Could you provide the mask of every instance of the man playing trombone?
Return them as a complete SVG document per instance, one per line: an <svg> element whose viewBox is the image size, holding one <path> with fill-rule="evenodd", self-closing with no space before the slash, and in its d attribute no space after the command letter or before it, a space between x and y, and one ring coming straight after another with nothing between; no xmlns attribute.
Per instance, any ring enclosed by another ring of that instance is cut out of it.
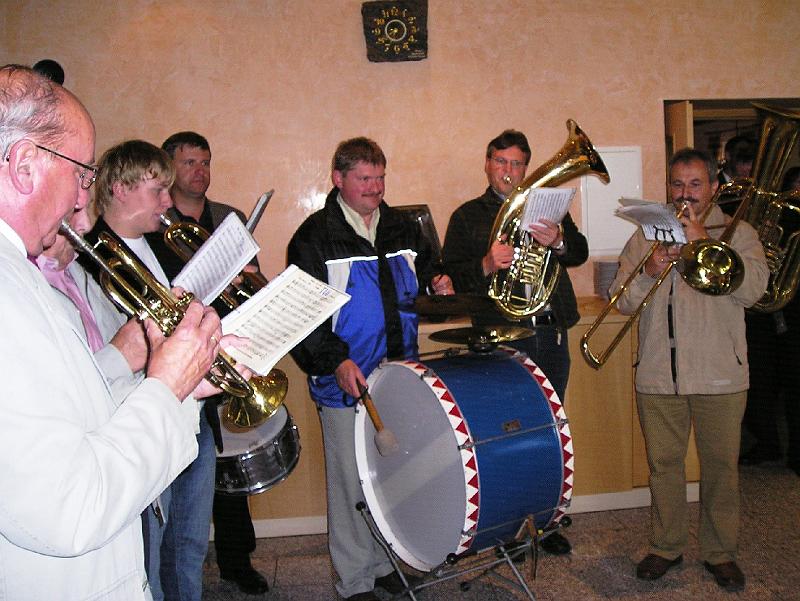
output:
<svg viewBox="0 0 800 601"><path fill-rule="evenodd" d="M737 462L740 440L740 426L749 383L744 318L744 309L759 300L767 286L768 272L763 250L753 227L740 221L728 243L741 259L745 274L740 286L727 295L708 295L692 287L672 268L641 314L639 325L639 349L635 382L639 416L646 443L652 500L648 555L636 566L638 579L658 580L671 568L681 563L688 536L684 462L692 424L701 466L701 498L699 534L700 558L719 586L730 592L744 589L745 577L736 563L739 516L739 502ZM672 157L669 164L669 191L688 241L719 237L721 228L731 219L711 203L718 186L715 161L704 152L684 148ZM630 238L620 257L620 268L611 290L616 290L632 276L630 283L619 299L618 310L625 314L634 313L662 273L679 258L680 247L658 245L638 274L631 275L651 247L640 229Z"/></svg>

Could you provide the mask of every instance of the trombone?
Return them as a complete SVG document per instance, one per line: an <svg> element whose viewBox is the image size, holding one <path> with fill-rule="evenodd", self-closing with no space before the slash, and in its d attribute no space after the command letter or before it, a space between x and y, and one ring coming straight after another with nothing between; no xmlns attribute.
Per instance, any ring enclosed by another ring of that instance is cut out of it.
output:
<svg viewBox="0 0 800 601"><path fill-rule="evenodd" d="M608 346L601 353L593 353L589 347L589 341L644 267L647 262L662 242L658 241L654 242L620 287L616 290L588 330L582 335L580 344L583 357L591 367L598 370L602 367L652 299L658 289L668 276L673 268L677 266L680 274L687 284L701 293L717 296L731 293L741 285L744 275L743 263L737 252L726 242L732 235L742 213L744 203L742 203L734 217L728 225L719 240L708 238L692 241L682 246L680 256L677 260L669 262L660 273L644 298L619 330ZM715 195L700 217L700 223L704 222L722 194L726 192L722 187ZM688 203L684 202L678 209L676 216L680 217L686 209Z"/></svg>
<svg viewBox="0 0 800 601"><path fill-rule="evenodd" d="M165 336L170 336L184 316L186 309L194 297L190 292L178 298L154 277L148 269L113 237L106 232L99 233L97 244L93 246L72 229L67 220L62 220L60 231L76 249L88 255L101 269L99 281L106 295L124 312L141 320L151 317ZM225 402L229 402L226 413L232 415L234 424L242 428L255 427L267 420L276 412L285 397L288 386L285 374L270 374L266 377L254 376L248 381L234 367L235 361L222 350L215 360L205 378L226 393ZM104 258L98 251L105 247L111 258ZM124 277L122 272L127 272L130 279Z"/></svg>

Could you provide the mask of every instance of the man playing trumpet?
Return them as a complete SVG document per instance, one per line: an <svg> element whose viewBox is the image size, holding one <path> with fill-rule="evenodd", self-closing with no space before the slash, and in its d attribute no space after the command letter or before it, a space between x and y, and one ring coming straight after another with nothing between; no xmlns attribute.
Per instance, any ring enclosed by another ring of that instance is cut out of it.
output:
<svg viewBox="0 0 800 601"><path fill-rule="evenodd" d="M208 538L214 489L214 479L216 459L212 434L207 419L196 402L192 401L197 427L198 456L160 496L165 518L148 511L144 513L147 545L147 571L154 600L168 599L200 601L202 594L202 568L208 547ZM85 237L93 243L101 232L109 233L145 265L161 284L169 288L169 280L143 234L159 230L160 215L172 205L169 189L174 179L174 170L169 156L160 148L140 140L130 140L111 148L105 152L99 163L95 205L100 215L93 229ZM97 274L97 266L81 258L88 271Z"/></svg>
<svg viewBox="0 0 800 601"><path fill-rule="evenodd" d="M688 285L673 268L642 312L639 323L639 349L635 380L640 421L646 443L652 499L649 552L636 568L638 579L658 580L671 568L680 564L688 539L685 475L685 463L690 427L694 428L701 469L700 527L699 532L700 558L719 586L731 592L744 589L745 577L735 562L739 524L738 459L741 421L748 387L748 373L744 310L759 299L767 286L768 272L763 250L753 227L741 221L729 242L744 263L744 282L729 295L707 295ZM689 242L711 237L729 220L716 205L703 220L717 188L715 161L707 154L691 148L678 151L669 162L669 190ZM680 247L659 245L619 300L618 309L625 314L634 313L663 270L679 257ZM630 238L620 257L620 266L612 291L626 281L651 246L640 229Z"/></svg>

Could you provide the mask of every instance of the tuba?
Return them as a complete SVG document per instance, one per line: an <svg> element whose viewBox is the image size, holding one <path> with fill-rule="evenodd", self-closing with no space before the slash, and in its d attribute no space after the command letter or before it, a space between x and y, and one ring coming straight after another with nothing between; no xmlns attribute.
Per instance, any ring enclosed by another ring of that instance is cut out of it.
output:
<svg viewBox="0 0 800 601"><path fill-rule="evenodd" d="M587 173L595 175L605 183L611 181L607 169L588 137L573 120L569 119L566 124L569 132L568 139L558 152L526 178L503 203L495 219L490 236L489 246L506 235L506 242L515 248L515 256L509 269L492 275L488 293L505 317L512 320L521 320L534 314L545 306L554 289L560 275L561 265L553 258L551 249L537 244L528 231L523 231L520 227L521 217L530 189L547 186L557 186L569 180ZM525 292L530 288L530 296Z"/></svg>
<svg viewBox="0 0 800 601"><path fill-rule="evenodd" d="M750 180L732 182L727 185L737 186L743 190L741 203L742 219L751 224L757 232L765 253L770 274L767 290L763 296L751 309L758 312L769 313L782 309L792 300L800 283L800 255L797 250L800 239L800 196L796 193L784 193L780 191L781 179L798 139L800 128L800 112L778 109L753 103L762 120L761 134Z"/></svg>
<svg viewBox="0 0 800 601"><path fill-rule="evenodd" d="M190 292L178 299L163 285L152 274L136 257L131 255L116 239L105 232L100 233L97 244L93 246L72 229L67 221L63 219L60 230L77 250L88 255L101 269L99 281L107 296L125 313L143 320L149 317L153 319L165 336L170 336L182 319L193 296ZM205 377L209 382L225 391L228 404L226 411L236 417L235 424L242 428L255 427L267 420L276 412L285 397L288 385L285 375L281 378L271 374L266 377L254 376L248 381L235 369L233 360L225 352L220 352Z"/></svg>

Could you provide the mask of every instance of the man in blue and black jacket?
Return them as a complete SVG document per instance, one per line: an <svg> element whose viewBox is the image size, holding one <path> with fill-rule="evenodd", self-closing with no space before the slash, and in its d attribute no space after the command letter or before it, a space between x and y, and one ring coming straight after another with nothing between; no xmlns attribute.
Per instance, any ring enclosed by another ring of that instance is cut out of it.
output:
<svg viewBox="0 0 800 601"><path fill-rule="evenodd" d="M329 546L333 564L340 579L335 588L343 598L358 601L377 599L372 590L376 585L393 594L402 590L402 582L354 506L363 497L356 467L354 443L354 406L359 395L359 386L382 360L417 356L417 316L412 307L419 293L453 294L450 277L435 274L430 247L413 221L383 202L386 159L378 144L362 136L340 143L333 157L332 176L334 187L326 199L324 208L310 216L296 231L288 247L288 262L352 296L351 300L293 350L291 355L309 376L310 395L318 406L325 444L328 503Z"/></svg>

